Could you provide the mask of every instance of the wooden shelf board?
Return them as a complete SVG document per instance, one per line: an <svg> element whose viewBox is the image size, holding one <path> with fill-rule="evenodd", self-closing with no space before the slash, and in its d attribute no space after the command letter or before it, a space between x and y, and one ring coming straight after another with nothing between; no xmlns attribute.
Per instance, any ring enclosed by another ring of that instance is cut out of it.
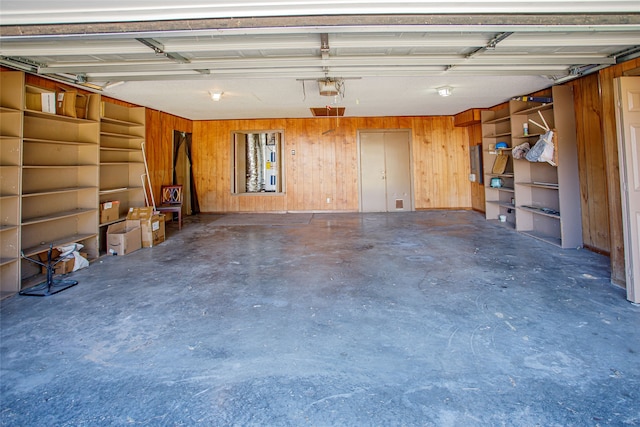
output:
<svg viewBox="0 0 640 427"><path fill-rule="evenodd" d="M15 257L11 258L0 258L0 266L8 265L9 264L15 262L19 260L19 258Z"/></svg>
<svg viewBox="0 0 640 427"><path fill-rule="evenodd" d="M527 182L518 182L517 185L521 185L531 187L541 188L553 190L558 190L559 188L557 184L547 183Z"/></svg>
<svg viewBox="0 0 640 427"><path fill-rule="evenodd" d="M110 137L124 139L144 139L144 136L140 136L128 134L115 133L111 132L100 132L100 135Z"/></svg>
<svg viewBox="0 0 640 427"><path fill-rule="evenodd" d="M560 238L553 236L546 235L542 233L537 232L533 230L529 230L531 231L520 231L520 233L554 245L560 247L562 247L562 242Z"/></svg>
<svg viewBox="0 0 640 427"><path fill-rule="evenodd" d="M2 194L4 195L0 195L0 200L8 200L12 198L16 198L20 196L16 194Z"/></svg>
<svg viewBox="0 0 640 427"><path fill-rule="evenodd" d="M497 138L502 137L511 136L511 132L503 132L505 133L501 133L495 134L485 135L484 138Z"/></svg>
<svg viewBox="0 0 640 427"><path fill-rule="evenodd" d="M17 230L18 226L14 225L0 225L0 232L4 232L8 231Z"/></svg>
<svg viewBox="0 0 640 427"><path fill-rule="evenodd" d="M531 133L527 135L515 135L513 136L514 138L523 139L538 138L544 134L540 133L535 133L531 134Z"/></svg>
<svg viewBox="0 0 640 427"><path fill-rule="evenodd" d="M560 220L560 215L551 213L548 213L540 210L544 208L533 208L525 206L518 206L518 210L519 209L530 212L535 214L544 216Z"/></svg>
<svg viewBox="0 0 640 427"><path fill-rule="evenodd" d="M498 174L488 173L484 174L491 177L503 177L510 178L514 177L514 173L510 172L508 173ZM493 187L488 187L491 188Z"/></svg>
<svg viewBox="0 0 640 427"><path fill-rule="evenodd" d="M510 209L515 209L515 206L509 202L496 201L492 200L487 200L487 203L495 204L496 205Z"/></svg>
<svg viewBox="0 0 640 427"><path fill-rule="evenodd" d="M494 124L502 122L505 122L510 120L510 116L504 116L506 117L502 117L496 118L483 122L483 124Z"/></svg>
<svg viewBox="0 0 640 427"><path fill-rule="evenodd" d="M91 142L66 141L34 138L24 137L23 140L26 143L38 143L47 144L62 145L85 146L90 146L97 145L97 143Z"/></svg>
<svg viewBox="0 0 640 427"><path fill-rule="evenodd" d="M23 169L67 169L79 167L96 167L99 165L93 164L75 164L71 165L23 165Z"/></svg>
<svg viewBox="0 0 640 427"><path fill-rule="evenodd" d="M123 126L134 127L143 127L146 125L143 123L139 123L133 122L107 117L101 117L101 122L110 124L114 124Z"/></svg>
<svg viewBox="0 0 640 427"><path fill-rule="evenodd" d="M46 222L72 217L79 215L98 211L95 209L73 209L75 210L64 211L49 215L39 217L29 218L25 218L22 222L22 226L27 226L36 224Z"/></svg>
<svg viewBox="0 0 640 427"><path fill-rule="evenodd" d="M127 165L144 164L144 162L140 161L127 161L125 162L102 162L101 161L100 166L121 165Z"/></svg>
<svg viewBox="0 0 640 427"><path fill-rule="evenodd" d="M86 186L84 187L74 187L55 189L39 192L27 193L23 193L22 197L34 197L47 195L51 195L67 193L76 192L82 190L86 190L95 189L98 187L92 186Z"/></svg>
<svg viewBox="0 0 640 427"><path fill-rule="evenodd" d="M512 193L516 192L515 191L515 189L510 187L501 187L499 188L494 188L495 190L500 191ZM492 188L494 187L489 187Z"/></svg>
<svg viewBox="0 0 640 427"><path fill-rule="evenodd" d="M99 193L100 196L112 194L114 194L126 192L139 191L143 189L143 187L141 186L128 186L130 187L125 187L109 189L100 190Z"/></svg>
<svg viewBox="0 0 640 427"><path fill-rule="evenodd" d="M86 123L97 123L97 121L90 120L71 117L57 114L25 109L23 114L27 117L31 117L42 118L52 120L63 121L73 123L77 123L81 124Z"/></svg>
<svg viewBox="0 0 640 427"><path fill-rule="evenodd" d="M102 151L107 151L126 152L142 152L141 148L123 148L113 147L101 146L100 149Z"/></svg>
<svg viewBox="0 0 640 427"><path fill-rule="evenodd" d="M16 292L6 291L0 291L0 300L2 300L6 298L8 298L16 294Z"/></svg>
<svg viewBox="0 0 640 427"><path fill-rule="evenodd" d="M126 220L126 216L122 216L124 217L119 217L118 219L104 223L100 223L99 226L100 227L106 227L115 223L117 223Z"/></svg>
<svg viewBox="0 0 640 427"><path fill-rule="evenodd" d="M540 111L548 110L553 108L553 102L548 103L544 104L538 106L523 110L519 111L513 113L513 115L527 115Z"/></svg>
<svg viewBox="0 0 640 427"><path fill-rule="evenodd" d="M22 111L20 110L8 107L0 106L0 113L19 113Z"/></svg>
<svg viewBox="0 0 640 427"><path fill-rule="evenodd" d="M68 236L49 242L45 242L37 246L32 247L23 249L24 256L33 256L39 253L47 251L52 244L53 247L66 246L72 244L91 238L98 236L95 232L91 234L76 234Z"/></svg>
<svg viewBox="0 0 640 427"><path fill-rule="evenodd" d="M19 136L4 135L0 135L0 140L11 139L18 139L21 137Z"/></svg>

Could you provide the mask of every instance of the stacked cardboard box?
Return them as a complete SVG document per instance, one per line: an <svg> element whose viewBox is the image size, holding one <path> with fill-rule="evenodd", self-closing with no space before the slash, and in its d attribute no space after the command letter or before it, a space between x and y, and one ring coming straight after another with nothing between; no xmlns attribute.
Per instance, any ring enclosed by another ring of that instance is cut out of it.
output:
<svg viewBox="0 0 640 427"><path fill-rule="evenodd" d="M108 202L104 202L100 204L100 224L104 224L118 220L119 216L119 209L120 201L110 201Z"/></svg>
<svg viewBox="0 0 640 427"><path fill-rule="evenodd" d="M127 215L127 221L138 221L141 229L142 247L152 247L165 241L165 220L164 215L157 212L154 212L152 207L139 207L141 208L131 207Z"/></svg>
<svg viewBox="0 0 640 427"><path fill-rule="evenodd" d="M107 230L107 252L113 255L125 255L141 248L141 231L139 221L130 221L126 220L110 225Z"/></svg>
<svg viewBox="0 0 640 427"><path fill-rule="evenodd" d="M61 275L70 273L73 271L75 264L75 256L71 256L55 263L55 268L54 275ZM61 253L59 250L54 248L51 255L51 259L54 263L60 257ZM47 252L43 252L38 254L40 261L46 264L49 261L47 260L48 254ZM47 268L42 265L41 270L43 274L47 274ZM78 252L82 257L86 259L88 255L84 252Z"/></svg>

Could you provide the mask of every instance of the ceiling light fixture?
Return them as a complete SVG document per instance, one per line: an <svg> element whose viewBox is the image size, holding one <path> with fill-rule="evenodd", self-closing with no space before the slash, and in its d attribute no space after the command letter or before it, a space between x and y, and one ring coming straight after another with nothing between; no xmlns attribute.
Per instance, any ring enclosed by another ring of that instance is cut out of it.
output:
<svg viewBox="0 0 640 427"><path fill-rule="evenodd" d="M436 90L438 94L439 95L443 97L447 97L451 95L452 95L453 88L449 86L444 86L436 89Z"/></svg>
<svg viewBox="0 0 640 427"><path fill-rule="evenodd" d="M213 101L220 101L223 94L223 92L210 92L211 97Z"/></svg>

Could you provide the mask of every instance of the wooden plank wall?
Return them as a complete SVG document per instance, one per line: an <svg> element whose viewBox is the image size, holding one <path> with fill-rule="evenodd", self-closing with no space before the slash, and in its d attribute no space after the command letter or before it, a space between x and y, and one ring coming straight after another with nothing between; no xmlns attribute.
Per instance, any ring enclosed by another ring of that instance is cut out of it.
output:
<svg viewBox="0 0 640 427"><path fill-rule="evenodd" d="M476 182L471 182L472 208L477 211L484 213L486 209L485 204L485 187L486 183L479 183L477 179ZM467 127L469 138L469 145L470 147L478 145L482 146L482 129L481 124L474 124Z"/></svg>
<svg viewBox="0 0 640 427"><path fill-rule="evenodd" d="M471 195L468 182L469 160L467 128L455 128L451 117L383 117L379 118L341 118L337 121L333 118L205 121L197 121L193 123L194 159L194 172L201 212L338 211L359 211L358 189L357 138L358 130L375 129L411 129L414 187L414 204L417 209L450 208L471 208ZM284 130L285 193L281 195L260 194L231 195L231 133L239 130ZM329 134L322 134L333 129Z"/></svg>
<svg viewBox="0 0 640 427"><path fill-rule="evenodd" d="M611 247L610 251L612 282L623 286L625 282L624 255L624 239L622 227L622 204L621 197L616 126L615 119L614 87L613 82L614 78L623 76L626 71L640 67L640 58L601 70L599 74L599 85L601 93L602 117L602 131L605 157L607 190L609 213L609 224Z"/></svg>
<svg viewBox="0 0 640 427"><path fill-rule="evenodd" d="M192 132L192 121L173 115L156 110L147 108L145 120L146 130L146 137L145 152L147 159L154 199L158 205L160 198L160 189L162 185L168 185L173 183L173 134L174 130L188 133Z"/></svg>
<svg viewBox="0 0 640 427"><path fill-rule="evenodd" d="M610 240L608 198L605 156L602 129L602 108L599 90L599 79L596 73L568 83L574 87L574 95L578 149L583 235L584 246L595 251L605 254L610 254Z"/></svg>

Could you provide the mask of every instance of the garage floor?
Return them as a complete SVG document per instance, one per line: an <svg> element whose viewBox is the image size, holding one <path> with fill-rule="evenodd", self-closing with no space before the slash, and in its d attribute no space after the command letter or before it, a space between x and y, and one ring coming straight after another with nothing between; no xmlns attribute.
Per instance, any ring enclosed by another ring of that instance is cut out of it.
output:
<svg viewBox="0 0 640 427"><path fill-rule="evenodd" d="M73 275L80 285L47 298L15 296L1 302L1 424L9 426L190 425L287 426L584 426L640 425L640 307L626 301L624 291L609 284L608 258L583 250L562 250L486 222L479 213L434 211L390 214L205 215L188 218L181 232L171 223L165 243L124 256L106 257Z"/></svg>

